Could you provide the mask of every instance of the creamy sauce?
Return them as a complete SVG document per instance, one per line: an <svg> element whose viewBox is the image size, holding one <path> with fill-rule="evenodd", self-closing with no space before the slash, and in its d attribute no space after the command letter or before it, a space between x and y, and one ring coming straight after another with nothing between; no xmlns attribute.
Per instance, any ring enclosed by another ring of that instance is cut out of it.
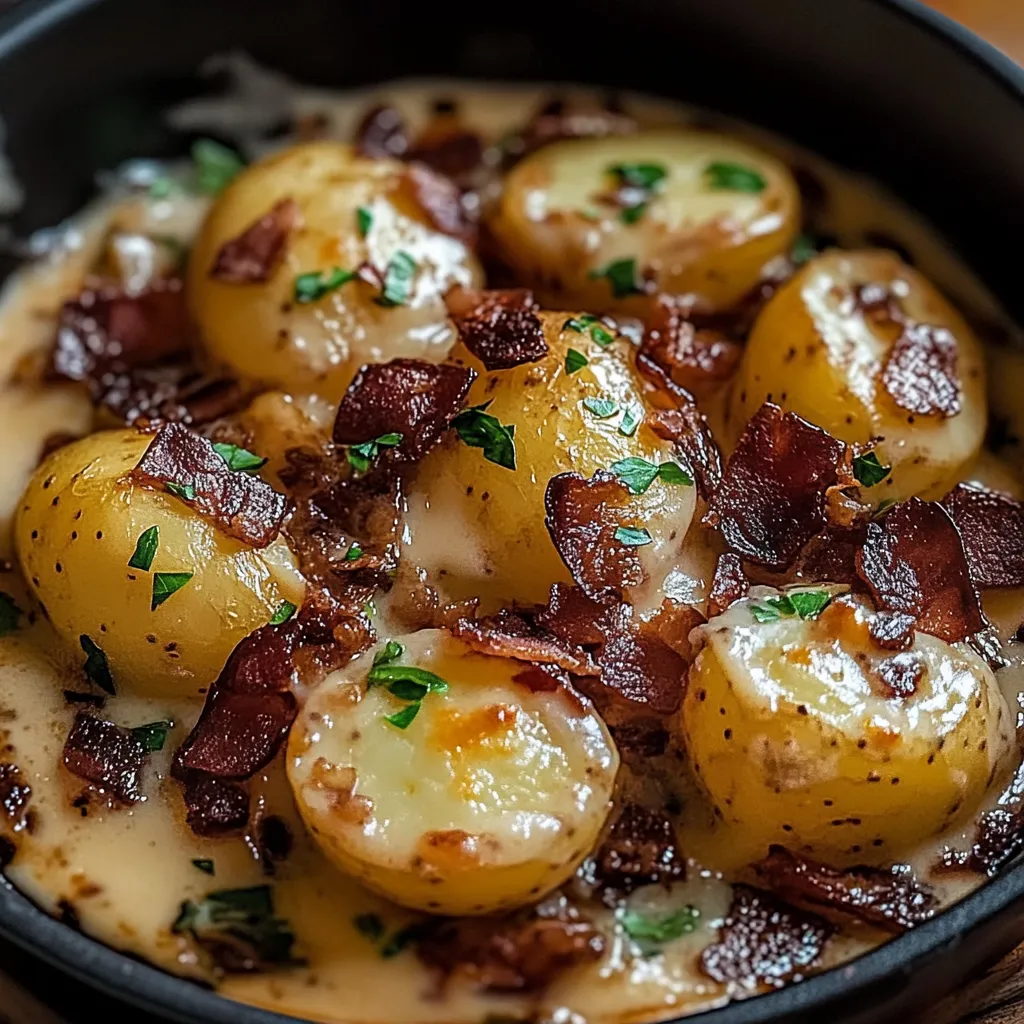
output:
<svg viewBox="0 0 1024 1024"><path fill-rule="evenodd" d="M116 948L139 954L170 971L209 979L208 970L186 941L169 931L183 899L200 899L209 890L260 884L266 879L252 842L199 840L185 827L178 787L168 777L170 755L199 715L200 703L119 696L106 702L105 714L123 726L170 718L175 726L163 752L152 756L144 772L144 800L128 809L110 810L95 804L80 812L70 802L82 786L57 766L75 712L61 694L79 676L79 661L67 658L42 616L30 626L0 640L0 732L31 787L35 827L18 836L18 854L6 872L17 887L50 913L69 900L88 933ZM277 911L292 923L308 966L261 975L225 977L217 982L222 994L259 1006L325 1022L408 1024L420 1021L477 1022L490 1015L527 1015L563 1022L646 1020L709 1007L726 999L727 993L697 970L697 953L711 941L729 905L729 886L716 873L691 862L688 880L667 892L656 887L633 894L630 907L668 909L692 904L702 911L698 928L657 957L635 957L611 911L599 911L597 923L612 939L602 962L564 973L541 996L486 996L458 983L439 993L436 980L409 951L389 961L352 924L356 914L379 913L390 933L413 916L366 891L333 868L307 838L281 767L276 766L254 783L255 804L286 819L296 840L292 854L273 877ZM77 389L19 384L49 347L60 302L77 292L111 222L153 228L187 242L205 210L204 202L177 192L166 200L131 199L100 205L62 237L66 244L9 283L0 314L0 429L6 457L0 463L0 557L11 558L10 517L48 434L87 431L92 409ZM233 134L253 153L262 123L302 114L326 114L331 136L348 139L368 104L384 101L396 106L414 126L426 120L433 98L455 96L463 119L496 139L524 121L550 90L433 83L396 86L339 98L294 87L249 67L239 78L239 103L193 104L171 115L177 126ZM870 183L839 173L804 152L795 156L825 181L831 200L823 225L849 247L863 243L866 230L883 230L911 250L923 271L967 310L995 320L999 315L982 288L927 227ZM714 864L716 835L671 753L650 766L653 775L674 780L688 811L680 832ZM1024 426L1019 399L1024 378L1024 355L1004 350L992 354L995 410ZM673 583L686 600L701 601L713 563L713 552L689 552ZM1006 640L1024 616L1021 593L1001 593L985 605ZM854 928L827 948L827 964L837 963L880 942L881 935L866 928ZM1020 494L1016 469L987 454L968 477ZM1024 685L1024 656L1019 645L1009 645L1010 666L998 675L1011 709ZM690 116L668 104L628 97L624 103L650 123L668 124ZM430 541L470 563L479 558L454 521ZM946 903L963 896L978 879L949 875L933 879ZM915 868L926 878L944 840L968 836L966 827L958 836L937 837L914 857ZM26 609L33 607L16 573L8 571L0 583ZM747 129L743 133L790 160L793 149ZM211 879L192 865L193 858L213 859L217 875Z"/></svg>

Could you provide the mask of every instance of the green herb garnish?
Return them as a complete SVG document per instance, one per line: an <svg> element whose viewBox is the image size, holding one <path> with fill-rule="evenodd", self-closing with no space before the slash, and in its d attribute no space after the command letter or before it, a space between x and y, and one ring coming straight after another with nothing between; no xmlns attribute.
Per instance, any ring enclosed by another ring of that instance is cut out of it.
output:
<svg viewBox="0 0 1024 1024"><path fill-rule="evenodd" d="M353 542L347 550L343 559L344 562L349 562L357 560L363 556L363 549L358 542Z"/></svg>
<svg viewBox="0 0 1024 1024"><path fill-rule="evenodd" d="M643 290L638 280L636 259L626 258L611 262L604 267L591 271L588 276L592 279L607 279L614 298L621 298L636 294L643 294Z"/></svg>
<svg viewBox="0 0 1024 1024"><path fill-rule="evenodd" d="M766 180L757 170L741 165L728 162L714 162L705 167L705 176L710 188L714 190L724 190L748 193L761 193L767 186Z"/></svg>
<svg viewBox="0 0 1024 1024"><path fill-rule="evenodd" d="M174 482L164 482L168 491L183 500L190 501L195 499L196 493L192 484L181 484Z"/></svg>
<svg viewBox="0 0 1024 1024"><path fill-rule="evenodd" d="M590 326L599 322L599 318L591 314L585 314L578 317L568 319L563 325L562 330L570 330L576 333L582 333Z"/></svg>
<svg viewBox="0 0 1024 1024"><path fill-rule="evenodd" d="M588 397L583 400L582 405L598 419L605 419L615 415L619 409L618 403L611 399L596 397Z"/></svg>
<svg viewBox="0 0 1024 1024"><path fill-rule="evenodd" d="M149 187L149 194L150 198L159 200L168 198L172 195L175 189L173 181L169 177L161 176L152 181Z"/></svg>
<svg viewBox="0 0 1024 1024"><path fill-rule="evenodd" d="M801 265L809 261L818 254L818 249L812 237L807 234L801 234L796 239L791 250L790 257L795 264Z"/></svg>
<svg viewBox="0 0 1024 1024"><path fill-rule="evenodd" d="M241 171L245 166L245 162L239 154L225 145L210 139L199 139L193 143L191 150L196 176L196 184L199 191L211 195L219 194Z"/></svg>
<svg viewBox="0 0 1024 1024"><path fill-rule="evenodd" d="M614 535L615 540L627 547L637 547L646 545L652 542L652 538L649 532L644 528L620 527L615 530Z"/></svg>
<svg viewBox="0 0 1024 1024"><path fill-rule="evenodd" d="M158 572L153 575L153 583L151 605L151 611L155 610L171 596L187 584L194 576L194 572Z"/></svg>
<svg viewBox="0 0 1024 1024"><path fill-rule="evenodd" d="M297 606L293 603L287 600L282 600L277 607L273 615L269 621L269 625L276 626L280 625L290 620L297 610Z"/></svg>
<svg viewBox="0 0 1024 1024"><path fill-rule="evenodd" d="M148 528L140 535L133 554L128 562L128 566L149 572L159 544L159 527L155 525Z"/></svg>
<svg viewBox="0 0 1024 1024"><path fill-rule="evenodd" d="M383 287L380 295L374 300L377 304L386 307L393 307L406 304L410 297L412 286L413 278L417 269L417 263L409 254L403 251L398 251L391 259L385 271Z"/></svg>
<svg viewBox="0 0 1024 1024"><path fill-rule="evenodd" d="M384 720L395 727L402 730L406 729L418 715L421 705L421 701L415 701L391 715L384 716Z"/></svg>
<svg viewBox="0 0 1024 1024"><path fill-rule="evenodd" d="M210 859L201 858L191 860L192 865L205 874L212 876L215 875L215 866L214 861Z"/></svg>
<svg viewBox="0 0 1024 1024"><path fill-rule="evenodd" d="M358 277L355 272L335 266L329 271L313 271L298 275L294 282L294 298L296 302L304 304L314 302Z"/></svg>
<svg viewBox="0 0 1024 1024"><path fill-rule="evenodd" d="M231 470L253 474L257 472L267 463L268 459L259 456L235 444L215 442L212 447L224 460Z"/></svg>
<svg viewBox="0 0 1024 1024"><path fill-rule="evenodd" d="M660 914L643 914L632 911L626 911L621 918L623 928L628 936L648 955L658 952L662 946L696 930L700 916L699 911L694 906L688 906L676 911L672 911Z"/></svg>
<svg viewBox="0 0 1024 1024"><path fill-rule="evenodd" d="M374 657L372 667L375 668L379 666L391 664L403 655L404 651L404 647L400 642L392 640L388 640L385 645Z"/></svg>
<svg viewBox="0 0 1024 1024"><path fill-rule="evenodd" d="M79 640L83 651L86 655L84 670L88 679L109 694L114 695L116 691L105 653L87 634L81 634Z"/></svg>
<svg viewBox="0 0 1024 1024"><path fill-rule="evenodd" d="M371 209L365 206L360 206L357 210L357 221L359 233L362 238L366 238L372 227L374 217Z"/></svg>
<svg viewBox="0 0 1024 1024"><path fill-rule="evenodd" d="M871 451L854 458L852 466L855 477L860 484L866 487L874 486L886 478L891 472L891 466L882 466L875 452Z"/></svg>
<svg viewBox="0 0 1024 1024"><path fill-rule="evenodd" d="M570 375L589 364L588 358L575 349L569 347L565 359L565 372Z"/></svg>
<svg viewBox="0 0 1024 1024"><path fill-rule="evenodd" d="M629 457L610 465L609 470L621 480L633 494L641 494L646 492L654 481L660 477L666 483L692 486L693 481L689 474L674 462L666 462L659 465L639 457Z"/></svg>
<svg viewBox="0 0 1024 1024"><path fill-rule="evenodd" d="M18 629L19 619L23 611L11 596L5 592L0 591L0 636L8 635Z"/></svg>
<svg viewBox="0 0 1024 1024"><path fill-rule="evenodd" d="M353 925L359 933L372 941L377 942L383 938L385 931L385 925L381 917L375 913L365 913L354 916Z"/></svg>
<svg viewBox="0 0 1024 1024"><path fill-rule="evenodd" d="M381 956L385 959L390 959L400 954L412 943L430 932L430 922L418 922L406 926L396 931L381 949Z"/></svg>
<svg viewBox="0 0 1024 1024"><path fill-rule="evenodd" d="M590 314L585 314L575 318L571 318L564 323L562 329L572 331L576 333L588 333L593 341L605 348L614 343L616 339L614 335L602 325L598 317Z"/></svg>
<svg viewBox="0 0 1024 1024"><path fill-rule="evenodd" d="M832 595L826 591L801 591L768 598L750 606L751 616L759 623L777 622L780 618L797 616L802 619L812 619L817 617L831 601Z"/></svg>
<svg viewBox="0 0 1024 1024"><path fill-rule="evenodd" d="M445 692L449 687L447 681L429 671L412 666L401 666L393 663L403 652L402 646L390 640L383 650L376 657L367 678L367 686L385 685L389 693L401 700L410 701L408 705L395 713L384 717L385 721L400 729L406 729L417 716L423 699L431 692Z"/></svg>
<svg viewBox="0 0 1024 1024"><path fill-rule="evenodd" d="M350 446L347 453L348 462L356 472L366 472L384 449L397 447L403 439L403 434L396 432L391 432L380 436L370 441Z"/></svg>
<svg viewBox="0 0 1024 1024"><path fill-rule="evenodd" d="M466 409L454 418L452 424L461 440L470 447L481 448L485 459L510 470L516 470L516 459L514 441L514 425L502 425L497 418L485 413L491 401L482 405Z"/></svg>
<svg viewBox="0 0 1024 1024"><path fill-rule="evenodd" d="M667 171L664 165L649 163L619 163L608 168L609 173L617 177L622 185L650 191L660 185L667 176Z"/></svg>
<svg viewBox="0 0 1024 1024"><path fill-rule="evenodd" d="M169 731L173 726L172 722L164 720L142 725L131 729L132 735L141 742L147 753L157 752L163 749Z"/></svg>
<svg viewBox="0 0 1024 1024"><path fill-rule="evenodd" d="M633 436L643 416L643 411L640 406L634 405L629 407L624 411L622 420L618 429L620 434L624 436Z"/></svg>

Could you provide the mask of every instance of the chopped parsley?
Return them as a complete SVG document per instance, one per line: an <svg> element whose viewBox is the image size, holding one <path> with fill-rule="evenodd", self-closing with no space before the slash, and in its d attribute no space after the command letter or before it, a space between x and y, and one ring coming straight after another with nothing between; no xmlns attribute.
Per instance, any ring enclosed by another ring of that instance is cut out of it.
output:
<svg viewBox="0 0 1024 1024"><path fill-rule="evenodd" d="M650 163L622 163L609 167L608 172L617 178L621 187L633 190L636 200L623 208L620 214L620 220L627 224L635 224L642 218L647 209L649 201L661 187L667 176L667 170L663 165Z"/></svg>
<svg viewBox="0 0 1024 1024"><path fill-rule="evenodd" d="M106 656L100 647L87 634L81 634L79 640L83 651L86 655L84 670L86 677L93 683L111 695L115 695L115 687Z"/></svg>
<svg viewBox="0 0 1024 1024"><path fill-rule="evenodd" d="M199 192L211 195L219 194L245 167L245 162L239 154L230 148L216 141L204 138L194 141L191 151L196 177L196 186Z"/></svg>
<svg viewBox="0 0 1024 1024"><path fill-rule="evenodd" d="M639 457L629 457L612 464L608 469L620 479L633 494L644 494L656 479L661 478L665 483L692 486L693 480L689 474L674 462L666 462L659 465Z"/></svg>
<svg viewBox="0 0 1024 1024"><path fill-rule="evenodd" d="M348 462L356 472L366 472L384 449L397 447L403 439L403 434L396 432L391 432L380 436L370 441L350 446L347 453Z"/></svg>
<svg viewBox="0 0 1024 1024"><path fill-rule="evenodd" d="M590 363L587 357L575 349L569 347L565 359L565 371L569 376Z"/></svg>
<svg viewBox="0 0 1024 1024"><path fill-rule="evenodd" d="M381 949L381 955L383 959L390 959L400 954L413 942L429 933L430 927L429 922L417 922L406 926L396 931Z"/></svg>
<svg viewBox="0 0 1024 1024"><path fill-rule="evenodd" d="M623 416L618 429L620 434L628 437L634 434L643 416L643 411L641 407L637 405L633 405L624 410Z"/></svg>
<svg viewBox="0 0 1024 1024"><path fill-rule="evenodd" d="M343 560L345 562L350 562L355 561L362 557L363 553L363 549L358 542L353 542L347 550Z"/></svg>
<svg viewBox="0 0 1024 1024"><path fill-rule="evenodd" d="M215 865L213 860L204 858L200 858L191 860L192 865L205 874L212 876L215 875Z"/></svg>
<svg viewBox="0 0 1024 1024"><path fill-rule="evenodd" d="M357 223L360 236L364 238L368 235L372 227L374 218L372 210L365 206L360 206L357 210Z"/></svg>
<svg viewBox="0 0 1024 1024"><path fill-rule="evenodd" d="M194 576L194 572L158 572L153 575L153 583L151 605L151 611L155 610L171 596L187 584Z"/></svg>
<svg viewBox="0 0 1024 1024"><path fill-rule="evenodd" d="M133 554L128 562L128 566L145 571L149 571L159 545L159 527L155 525L146 529L139 537Z"/></svg>
<svg viewBox="0 0 1024 1024"><path fill-rule="evenodd" d="M818 250L814 240L810 235L805 233L798 236L793 244L790 255L791 260L797 265L801 265L809 261L817 255Z"/></svg>
<svg viewBox="0 0 1024 1024"><path fill-rule="evenodd" d="M276 626L280 625L290 620L297 610L297 606L293 602L286 600L282 600L275 610L273 615L269 621L269 625Z"/></svg>
<svg viewBox="0 0 1024 1024"><path fill-rule="evenodd" d="M694 931L698 924L700 916L699 911L694 906L688 906L679 910L658 914L644 914L633 911L626 911L622 916L621 921L624 931L641 949L647 955L657 953L662 946Z"/></svg>
<svg viewBox="0 0 1024 1024"><path fill-rule="evenodd" d="M879 504L875 510L874 515L876 518L888 510L896 504L896 500L891 498L885 498L880 501Z"/></svg>
<svg viewBox="0 0 1024 1024"><path fill-rule="evenodd" d="M615 530L614 535L615 540L627 547L635 547L644 546L652 542L651 534L644 528L623 527L621 526Z"/></svg>
<svg viewBox="0 0 1024 1024"><path fill-rule="evenodd" d="M244 472L252 474L257 472L268 462L267 458L263 458L235 444L215 442L212 447L224 460L232 471Z"/></svg>
<svg viewBox="0 0 1024 1024"><path fill-rule="evenodd" d="M296 936L288 922L274 914L273 892L269 885L214 891L198 902L185 901L171 929L174 934L189 934L199 945L209 947L214 954L218 948L230 947L233 962L243 959L248 969L258 969L262 965L298 965L303 962L292 954Z"/></svg>
<svg viewBox="0 0 1024 1024"><path fill-rule="evenodd" d="M766 180L757 170L739 164L728 162L711 162L705 169L705 177L711 189L716 190L724 190L748 193L761 193L767 186Z"/></svg>
<svg viewBox="0 0 1024 1024"><path fill-rule="evenodd" d="M621 298L636 294L643 294L643 290L638 280L638 274L636 260L632 258L626 258L611 262L604 267L591 271L589 275L590 279L607 279L614 298Z"/></svg>
<svg viewBox="0 0 1024 1024"><path fill-rule="evenodd" d="M870 451L853 459L853 472L858 482L867 488L873 486L884 480L890 474L892 466L882 466L874 451Z"/></svg>
<svg viewBox="0 0 1024 1024"><path fill-rule="evenodd" d="M303 304L315 302L357 277L355 272L335 266L329 271L313 271L298 275L294 282L294 298L296 302Z"/></svg>
<svg viewBox="0 0 1024 1024"><path fill-rule="evenodd" d="M376 657L367 678L367 686L385 685L389 693L401 700L410 701L408 705L391 715L384 716L385 721L397 728L404 730L411 724L419 712L423 699L431 692L446 692L449 687L447 681L429 671L412 666L401 666L393 663L405 651L400 644L390 641ZM392 643L397 650L392 650Z"/></svg>
<svg viewBox="0 0 1024 1024"><path fill-rule="evenodd" d="M163 749L168 733L173 726L172 721L164 720L138 726L131 729L132 735L140 741L147 753L157 752Z"/></svg>
<svg viewBox="0 0 1024 1024"><path fill-rule="evenodd" d="M195 499L196 495L193 485L189 484L181 484L174 482L166 482L165 486L169 492L183 500L189 501Z"/></svg>
<svg viewBox="0 0 1024 1024"><path fill-rule="evenodd" d="M406 949L408 945L424 934L426 925L420 922L410 924L398 929L385 941L387 930L385 923L380 915L371 912L357 915L353 918L353 927L374 945L379 945L381 957L385 959L393 958Z"/></svg>
<svg viewBox="0 0 1024 1024"><path fill-rule="evenodd" d="M5 592L0 591L0 636L7 635L17 630L20 616L24 613L11 596Z"/></svg>
<svg viewBox="0 0 1024 1024"><path fill-rule="evenodd" d="M613 344L615 340L615 335L605 328L598 317L591 314L585 314L575 318L571 318L564 323L562 329L572 331L576 333L588 333L593 341L603 347Z"/></svg>
<svg viewBox="0 0 1024 1024"><path fill-rule="evenodd" d="M404 731L418 715L421 705L421 701L415 701L391 715L384 716L385 721L397 728Z"/></svg>
<svg viewBox="0 0 1024 1024"><path fill-rule="evenodd" d="M771 597L750 606L751 615L758 623L768 623L796 616L805 620L814 619L828 606L833 597L828 591L798 591L777 597Z"/></svg>
<svg viewBox="0 0 1024 1024"><path fill-rule="evenodd" d="M514 441L514 425L502 425L497 418L486 413L490 401L482 405L466 409L454 418L452 424L461 440L469 447L481 448L485 459L510 470L516 470L516 457Z"/></svg>
<svg viewBox="0 0 1024 1024"><path fill-rule="evenodd" d="M381 917L375 913L365 913L354 916L353 925L359 933L374 942L380 941L385 933L385 925Z"/></svg>
<svg viewBox="0 0 1024 1024"><path fill-rule="evenodd" d="M417 269L417 263L409 254L403 251L398 251L390 260L385 271L383 287L380 295L374 300L379 306L392 307L404 305L409 301L412 287L413 278Z"/></svg>
<svg viewBox="0 0 1024 1024"><path fill-rule="evenodd" d="M640 221L646 212L648 207L647 202L643 202L623 208L619 215L620 220L627 225L632 225Z"/></svg>
<svg viewBox="0 0 1024 1024"><path fill-rule="evenodd" d="M404 652L404 647L400 642L388 639L384 647L374 656L372 668L375 668L382 665L388 665L392 663L402 656Z"/></svg>
<svg viewBox="0 0 1024 1024"><path fill-rule="evenodd" d="M604 419L612 417L620 410L617 402L611 399L596 397L588 397L583 400L582 405L598 419Z"/></svg>

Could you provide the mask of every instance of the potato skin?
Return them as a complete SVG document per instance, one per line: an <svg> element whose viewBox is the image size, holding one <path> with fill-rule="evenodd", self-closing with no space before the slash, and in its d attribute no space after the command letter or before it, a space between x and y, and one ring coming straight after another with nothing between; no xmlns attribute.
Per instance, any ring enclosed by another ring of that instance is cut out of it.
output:
<svg viewBox="0 0 1024 1024"><path fill-rule="evenodd" d="M920 658L926 669L912 695L896 696L863 666L893 655L873 647L867 635L868 611L849 597L835 602L814 622L791 618L761 624L750 616L752 600L737 604L703 628L706 643L691 669L681 714L681 730L694 773L723 821L722 846L738 865L759 858L772 842L806 852L833 864L886 863L974 812L987 790L1010 763L1013 744L1011 717L990 668L975 654L919 632L908 655Z"/></svg>
<svg viewBox="0 0 1024 1024"><path fill-rule="evenodd" d="M165 697L193 697L213 682L234 646L248 633L267 622L282 599L301 604L304 586L290 551L280 537L264 550L255 550L219 532L173 495L123 481L122 477L136 465L152 437L130 430L99 432L59 449L42 463L28 484L15 520L16 545L22 571L54 627L76 660L84 660L79 637L86 634L104 651L118 691ZM151 611L154 572L194 572L192 580ZM149 572L128 566L140 535L151 526L159 527L159 544Z"/></svg>
<svg viewBox="0 0 1024 1024"><path fill-rule="evenodd" d="M881 437L875 448L880 460L894 469L870 494L873 498L903 500L911 496L939 497L957 482L962 471L981 449L987 419L984 357L980 342L961 316L924 277L890 252L881 250L829 251L814 259L779 290L758 317L732 388L728 414L732 440L767 398L850 443L866 444ZM888 354L900 331L874 321L853 301L857 288L871 284L888 286L898 293L905 315L918 322L947 328L956 340L962 408L954 417L912 415L895 404L880 378Z"/></svg>
<svg viewBox="0 0 1024 1024"><path fill-rule="evenodd" d="M522 664L477 654L443 631L426 630L398 639L405 650L396 663L433 671L450 685L446 693L429 692L412 722L403 730L383 719L407 705L380 684L367 688L366 679L378 647L332 675L313 692L292 729L286 767L300 813L320 848L337 867L398 904L438 914L486 914L533 902L568 879L598 839L609 812L619 757L605 726L587 702L567 690L537 693L513 680Z"/></svg>
<svg viewBox="0 0 1024 1024"><path fill-rule="evenodd" d="M475 369L479 375L470 392L467 407L489 402L487 413L515 427L516 470L510 470L486 460L480 448L471 448L453 436L423 460L409 494L408 539L402 556L434 578L443 573L445 590L453 596L493 598L496 602L546 602L551 583L572 581L546 530L544 499L548 481L558 473L575 472L588 477L624 458L639 457L657 463L676 459L673 448L642 422L631 437L619 431L625 408L646 409L625 336L606 346L594 340L590 327L580 332L564 326L584 314L545 312L539 315L550 353L540 361L489 373L460 342L450 358ZM640 550L651 579L660 580L672 569L695 510L695 488L655 481L646 493L629 498L629 517L649 530L654 542ZM608 418L598 418L582 404L587 398L613 398L619 410ZM570 347L583 354L590 363L569 375L564 365Z"/></svg>
<svg viewBox="0 0 1024 1024"><path fill-rule="evenodd" d="M290 148L260 161L241 173L212 207L191 254L187 285L190 304L211 357L246 378L296 392L312 392L337 401L361 364L404 356L441 360L456 337L446 318L443 295L451 286L480 284L481 270L465 243L437 231L403 183L406 168L396 161L360 159L349 145L318 141ZM283 258L266 283L232 284L208 276L219 249L288 197L299 206L298 226L291 231ZM380 290L361 280L352 281L307 304L295 302L295 277L336 267L353 271L366 260L383 272L400 250L418 263L411 298L407 305L386 308L373 302ZM373 220L365 240L358 229L358 209L369 208Z"/></svg>
<svg viewBox="0 0 1024 1024"><path fill-rule="evenodd" d="M790 248L800 226L800 194L788 169L774 157L746 143L726 136L679 127L597 139L572 139L546 146L517 165L506 178L504 193L486 221L504 259L524 282L535 286L549 303L605 311L631 311L637 300L614 297L607 281L589 276L612 262L631 257L660 293L695 295L704 309L722 310L735 304L756 285L766 264ZM618 182L608 169L621 164L655 164L667 174L642 216L631 224L624 223L619 207L601 202L601 197L614 192ZM717 163L733 165L759 173L766 186L758 192L711 188L708 167Z"/></svg>

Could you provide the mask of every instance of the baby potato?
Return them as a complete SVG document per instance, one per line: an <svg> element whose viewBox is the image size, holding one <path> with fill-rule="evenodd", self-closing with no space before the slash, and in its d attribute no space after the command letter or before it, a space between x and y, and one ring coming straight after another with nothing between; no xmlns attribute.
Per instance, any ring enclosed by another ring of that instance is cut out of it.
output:
<svg viewBox="0 0 1024 1024"><path fill-rule="evenodd" d="M766 615L763 595L734 605L702 628L705 643L691 669L681 714L682 731L693 770L724 823L718 838L738 865L760 857L772 842L810 853L832 864L889 863L914 846L974 812L998 773L1008 765L1013 743L1011 716L991 669L973 652L918 632L912 648L895 654L875 647L868 634L870 611L850 597L835 600L816 620Z"/></svg>
<svg viewBox="0 0 1024 1024"><path fill-rule="evenodd" d="M245 378L338 401L360 365L400 357L443 359L455 338L442 298L450 286L478 284L481 272L474 256L463 242L437 231L404 183L405 167L400 162L359 158L351 147L329 141L296 146L260 161L240 174L212 207L191 254L187 285L190 303L209 354ZM219 250L287 198L297 205L296 225L288 235L284 254L265 282L231 283L209 276ZM398 305L380 305L381 288L356 278L301 301L297 296L297 277L317 273L326 281L335 269L353 271L366 261L386 278L393 261L410 258L415 264L406 298Z"/></svg>
<svg viewBox="0 0 1024 1024"><path fill-rule="evenodd" d="M550 352L542 360L491 373L459 342L451 358L478 371L467 401L468 408L489 402L486 413L514 430L515 470L487 460L482 451L452 436L423 460L409 492L404 559L426 571L432 581L443 576L444 589L451 598L481 597L498 602L546 602L551 583L572 581L545 527L545 492L550 478L569 470L587 477L628 457L659 464L676 459L671 444L657 437L642 421L646 405L629 356L629 342L589 315L548 312L538 313ZM694 513L696 499L694 487L656 479L644 493L630 496L622 521L648 529L653 541L639 550L651 581L661 581L671 571ZM579 355L588 362L573 370Z"/></svg>
<svg viewBox="0 0 1024 1024"><path fill-rule="evenodd" d="M329 677L313 692L291 730L286 767L299 810L314 839L335 866L398 904L439 914L486 914L530 903L567 880L598 839L610 810L619 757L605 726L587 702L570 691L537 692L513 679L523 665L475 653L442 630L424 630L375 649ZM416 681L425 679L434 687L416 703Z"/></svg>
<svg viewBox="0 0 1024 1024"><path fill-rule="evenodd" d="M99 432L56 450L35 472L19 505L15 523L16 548L23 573L58 634L83 662L89 640L103 651L118 691L165 697L193 697L214 681L235 645L251 631L267 622L284 599L300 605L305 587L288 546L279 538L263 550L253 549L219 532L174 495L128 482L122 478L136 466L152 437L130 430ZM144 532L157 528L155 553L147 570L130 565ZM154 608L158 576L167 573L188 573L192 576Z"/></svg>
<svg viewBox="0 0 1024 1024"><path fill-rule="evenodd" d="M767 398L850 443L868 443L880 438L875 449L881 463L892 466L892 473L871 492L879 499L903 500L912 496L939 497L955 484L963 468L980 452L987 420L984 357L981 344L961 316L922 275L888 251L829 251L811 261L773 297L757 319L733 385L729 413L730 432L735 436ZM914 414L898 406L886 390L881 377L888 354L901 333L900 326L874 314L857 295L867 285L887 289L909 320L949 330L955 342L962 410L952 417Z"/></svg>
<svg viewBox="0 0 1024 1024"><path fill-rule="evenodd" d="M486 221L506 262L553 303L606 311L631 309L630 283L646 280L656 292L695 295L709 312L731 307L756 285L766 264L790 248L800 226L800 196L792 175L780 161L751 145L724 135L673 127L616 137L565 140L542 148L510 171L501 197ZM601 272L629 260L609 277Z"/></svg>

